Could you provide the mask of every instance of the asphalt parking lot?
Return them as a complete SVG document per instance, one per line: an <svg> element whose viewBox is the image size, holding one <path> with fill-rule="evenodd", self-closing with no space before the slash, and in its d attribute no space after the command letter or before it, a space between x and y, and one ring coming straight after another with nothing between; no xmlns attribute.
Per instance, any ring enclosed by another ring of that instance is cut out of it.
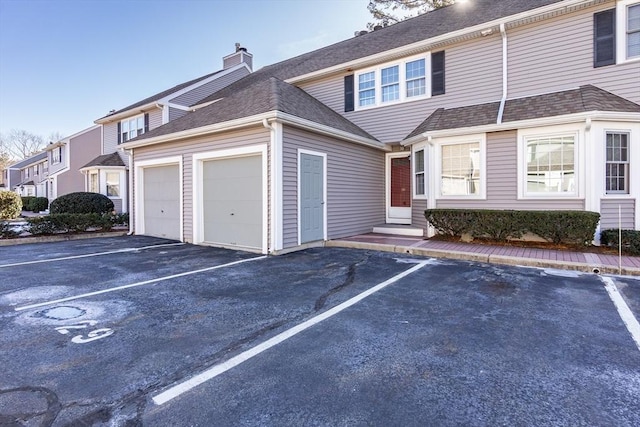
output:
<svg viewBox="0 0 640 427"><path fill-rule="evenodd" d="M640 279L629 277L604 277L588 274L411 257L390 253L337 248L319 248L273 257L134 236L0 248L0 426L81 426L85 425L148 426L417 425L567 425L640 426L640 343L636 322L640 315Z"/></svg>

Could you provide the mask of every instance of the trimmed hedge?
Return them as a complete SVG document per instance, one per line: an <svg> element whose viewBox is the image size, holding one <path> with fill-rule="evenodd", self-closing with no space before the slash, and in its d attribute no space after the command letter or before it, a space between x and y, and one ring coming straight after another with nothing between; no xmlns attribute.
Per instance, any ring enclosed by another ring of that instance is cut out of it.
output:
<svg viewBox="0 0 640 427"><path fill-rule="evenodd" d="M633 255L640 255L640 230L631 230L607 229L600 232L601 244L609 247L618 248L620 233L622 238L622 248L624 252Z"/></svg>
<svg viewBox="0 0 640 427"><path fill-rule="evenodd" d="M428 222L441 234L453 236L460 236L467 233L475 237L489 237L498 241L519 238L527 232L533 233L546 240L557 244L562 243L585 245L590 245L600 218L600 214L594 212L578 211L540 211L461 209L431 209L425 211L425 216Z"/></svg>
<svg viewBox="0 0 640 427"><path fill-rule="evenodd" d="M94 213L84 214L68 214L52 214L47 216L30 218L27 219L28 225L28 232L34 235L65 233L84 232L91 228L94 229L107 231L111 229L113 225L110 215L103 215Z"/></svg>
<svg viewBox="0 0 640 427"><path fill-rule="evenodd" d="M21 196L22 204L22 209L25 210L30 210L30 208L29 208L35 196Z"/></svg>
<svg viewBox="0 0 640 427"><path fill-rule="evenodd" d="M16 218L21 214L22 210L22 201L20 196L16 193L12 191L0 191L0 220L5 219L12 219Z"/></svg>
<svg viewBox="0 0 640 427"><path fill-rule="evenodd" d="M50 214L60 214L64 213L79 214L85 214L92 213L103 214L113 211L114 205L112 201L106 196L99 193L81 192L67 194L59 197L50 203Z"/></svg>
<svg viewBox="0 0 640 427"><path fill-rule="evenodd" d="M48 208L49 204L48 198L44 197L33 197L30 202L27 208L27 210L29 210L33 212L39 212L44 211Z"/></svg>

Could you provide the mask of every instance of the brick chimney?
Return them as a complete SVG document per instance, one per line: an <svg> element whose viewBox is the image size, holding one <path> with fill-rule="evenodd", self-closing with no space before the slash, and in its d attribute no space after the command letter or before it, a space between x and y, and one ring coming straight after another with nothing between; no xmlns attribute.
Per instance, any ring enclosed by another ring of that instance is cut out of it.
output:
<svg viewBox="0 0 640 427"><path fill-rule="evenodd" d="M247 52L247 48L241 47L241 43L235 43L235 52L227 56L223 57L223 69L227 69L233 67L242 63L245 63L249 68L252 72L252 61L253 55Z"/></svg>

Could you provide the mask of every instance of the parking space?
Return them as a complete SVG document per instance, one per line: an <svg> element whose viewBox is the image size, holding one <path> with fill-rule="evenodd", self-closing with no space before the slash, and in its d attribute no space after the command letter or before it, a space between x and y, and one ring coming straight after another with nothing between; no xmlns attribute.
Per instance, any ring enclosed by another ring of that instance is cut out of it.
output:
<svg viewBox="0 0 640 427"><path fill-rule="evenodd" d="M146 238L111 238L107 244L113 253L0 268L0 319L3 374L0 378L0 424L15 422L45 425L264 425L477 425L511 424L636 425L640 424L640 352L599 276L416 258L396 254L335 248L319 248L276 257L188 245L157 246L172 242ZM97 241L81 249L72 242L41 245L54 259L99 252L102 247ZM640 282L632 278L611 278L632 313L640 308ZM7 265L41 258L29 255L35 247L0 263Z"/></svg>

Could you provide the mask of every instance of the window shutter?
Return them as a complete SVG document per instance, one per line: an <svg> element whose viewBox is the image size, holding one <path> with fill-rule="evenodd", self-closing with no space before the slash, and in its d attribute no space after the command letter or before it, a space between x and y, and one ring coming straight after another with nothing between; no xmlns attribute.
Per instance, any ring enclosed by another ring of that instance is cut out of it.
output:
<svg viewBox="0 0 640 427"><path fill-rule="evenodd" d="M145 113L144 116L144 133L147 133L149 130L149 113Z"/></svg>
<svg viewBox="0 0 640 427"><path fill-rule="evenodd" d="M431 55L431 88L432 96L444 94L445 92L445 54L444 50L439 52L433 53Z"/></svg>
<svg viewBox="0 0 640 427"><path fill-rule="evenodd" d="M594 14L594 67L600 67L615 64L616 61L615 48L616 43L615 38L615 9L612 9Z"/></svg>
<svg viewBox="0 0 640 427"><path fill-rule="evenodd" d="M344 77L344 106L345 104L344 111L347 112L354 111L354 75L349 75Z"/></svg>
<svg viewBox="0 0 640 427"><path fill-rule="evenodd" d="M122 143L121 126L121 122L118 122L117 125L117 143L120 144Z"/></svg>

